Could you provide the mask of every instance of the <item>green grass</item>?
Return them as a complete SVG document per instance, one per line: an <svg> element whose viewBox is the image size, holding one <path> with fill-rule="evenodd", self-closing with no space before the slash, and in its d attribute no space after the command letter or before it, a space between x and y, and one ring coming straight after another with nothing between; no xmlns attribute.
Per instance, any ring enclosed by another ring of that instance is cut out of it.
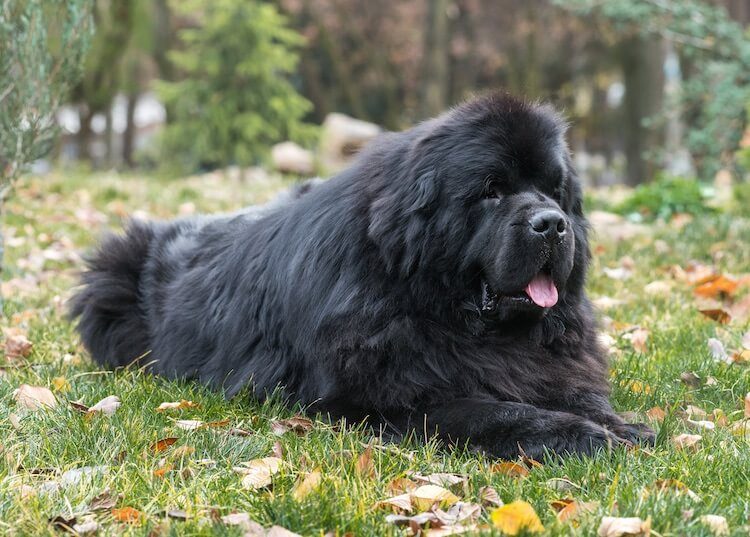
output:
<svg viewBox="0 0 750 537"><path fill-rule="evenodd" d="M698 518L706 513L726 516L733 534L746 536L750 505L750 445L723 427L705 433L696 452L676 451L669 438L689 430L678 412L690 403L706 410L722 409L733 422L742 417L742 398L750 389L750 367L712 361L705 342L717 336L730 348L738 346L747 324L719 325L699 314L689 285L676 281L668 296L646 295L643 287L653 280L671 280L666 267L696 260L733 274L750 273L750 221L725 215L703 215L679 231L667 225L653 225L650 235L616 244L597 238L589 288L593 298L608 296L626 301L623 305L601 312L616 323L603 322L603 329L618 340L612 366L613 402L617 410L635 412L642 421L647 409L659 405L671 413L660 430L658 445L652 450L621 451L592 458L547 462L523 480L491 472L492 461L470 453L442 451L435 446L404 444L398 452L374 451L375 477L362 477L355 469L357 457L371 439L363 430L345 430L319 421L307 436L273 436L269 422L295 413L273 402L258 406L246 393L229 401L195 384L164 381L136 371L102 372L92 366L64 315L64 301L70 296L81 261L70 253L83 253L106 227L119 227L123 215L140 209L159 219L190 211L222 211L270 198L283 182L243 183L223 178L194 178L177 182L137 177L72 174L22 180L7 208L4 226L10 242L6 253L4 327L21 327L35 346L27 359L0 360L0 534L34 535L59 534L48 519L83 512L92 498L107 488L122 495L117 506L132 506L145 514L142 525L116 523L109 511L96 512L104 534L147 535L155 529L165 535L241 535L241 531L215 522L210 515L244 511L266 527L276 524L304 535L338 534L375 535L403 533L385 522L386 511L373 508L376 502L389 496L388 483L408 472L455 472L469 477L461 499L478 502L480 487L492 485L506 503L519 498L532 503L550 535L594 534L603 515L651 517L657 535L712 535ZM270 490L244 491L233 466L270 454L276 440L282 444L285 464ZM70 390L56 393L61 404L53 410L21 414L12 393L22 383L52 387L56 378L66 378ZM548 502L567 496L600 502L600 507L576 527L557 522ZM65 403L77 399L91 405L107 395L119 395L123 404L113 416L87 418ZM56 493L40 492L44 480L59 479L61 472L86 466L107 467ZM186 431L175 426L174 419L231 420L232 426L253 431L248 437L228 436L226 428ZM320 467L323 477L321 486L299 502L291 493L300 473ZM636 353L621 335L623 322L650 329L647 354ZM699 503L679 493L653 491L654 480L677 478L702 498ZM633 258L638 266L626 282L605 277L601 268L618 266L623 255ZM193 399L201 407L170 413L154 412L160 402ZM678 379L685 370L717 381L691 389ZM156 439L178 437L176 445L155 455L147 449ZM577 485L571 492L556 492L547 480L565 477ZM188 520L165 519L164 511L177 508L186 511ZM162 477L153 474L163 458L175 468ZM178 459L172 455L180 445L196 449ZM215 461L213 468L199 464L201 458ZM47 468L52 474L40 475L34 470ZM479 523L490 522L485 511ZM14 426L11 414L22 417Z"/></svg>

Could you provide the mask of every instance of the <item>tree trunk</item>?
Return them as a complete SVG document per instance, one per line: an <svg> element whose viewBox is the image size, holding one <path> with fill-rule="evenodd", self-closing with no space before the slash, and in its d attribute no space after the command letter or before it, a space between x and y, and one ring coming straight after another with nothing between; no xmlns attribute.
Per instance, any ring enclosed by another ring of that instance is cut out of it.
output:
<svg viewBox="0 0 750 537"><path fill-rule="evenodd" d="M450 38L448 14L448 0L432 0L428 5L428 11L425 30L425 47L424 52L420 114L423 118L436 115L446 107L449 82L449 56L448 52Z"/></svg>
<svg viewBox="0 0 750 537"><path fill-rule="evenodd" d="M79 160L83 160L91 162L92 158L91 147L92 136L91 123L92 115L85 106L79 109L79 117L80 127L77 135L77 139L79 154Z"/></svg>
<svg viewBox="0 0 750 537"><path fill-rule="evenodd" d="M135 111L139 97L138 92L134 91L127 96L126 123L122 141L122 157L124 165L128 168L134 167L133 155L135 134L136 128L134 121Z"/></svg>
<svg viewBox="0 0 750 537"><path fill-rule="evenodd" d="M625 87L625 94L623 102L623 125L625 153L627 161L626 184L634 186L651 179L655 171L655 166L646 159L645 154L647 150L657 146L661 138L660 129L646 128L643 121L656 115L662 109L664 88L663 64L664 60L664 49L662 39L634 36L620 43L619 51Z"/></svg>

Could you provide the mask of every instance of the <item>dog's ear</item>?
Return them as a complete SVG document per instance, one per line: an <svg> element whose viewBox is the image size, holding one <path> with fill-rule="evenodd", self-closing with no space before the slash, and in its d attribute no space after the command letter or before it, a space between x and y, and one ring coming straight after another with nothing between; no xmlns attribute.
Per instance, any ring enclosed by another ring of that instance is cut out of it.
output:
<svg viewBox="0 0 750 537"><path fill-rule="evenodd" d="M415 141L399 162L386 168L381 179L383 183L369 209L369 220L368 236L377 244L389 272L397 272L402 276L407 277L413 273L431 250L430 237L431 217L435 210L440 193L438 158L432 148L432 137L428 136Z"/></svg>

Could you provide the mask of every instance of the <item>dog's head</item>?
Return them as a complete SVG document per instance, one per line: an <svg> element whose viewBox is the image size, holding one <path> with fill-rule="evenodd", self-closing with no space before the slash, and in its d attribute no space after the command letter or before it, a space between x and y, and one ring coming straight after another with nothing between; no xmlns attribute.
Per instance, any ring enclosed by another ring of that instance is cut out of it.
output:
<svg viewBox="0 0 750 537"><path fill-rule="evenodd" d="M492 94L468 102L401 135L401 144L386 143L396 153L379 177L379 189L371 202L369 236L377 245L389 271L405 279L428 277L445 283L451 294L465 296L486 318L502 320L521 316L537 318L582 293L588 255L581 191L564 138L566 124L550 106L525 103L502 94Z"/></svg>

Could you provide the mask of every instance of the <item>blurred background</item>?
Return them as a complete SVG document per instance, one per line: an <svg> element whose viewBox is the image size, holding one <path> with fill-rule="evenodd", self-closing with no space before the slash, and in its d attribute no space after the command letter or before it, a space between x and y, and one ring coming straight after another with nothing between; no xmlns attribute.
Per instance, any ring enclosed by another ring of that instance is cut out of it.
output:
<svg viewBox="0 0 750 537"><path fill-rule="evenodd" d="M35 5L49 32L38 43L49 48L47 78L40 77L28 92L35 95L60 87L59 96L42 105L20 94L16 117L5 108L6 130L16 129L29 109L51 108L60 135L50 136L44 160L31 159L37 172L59 165L82 165L95 170L145 170L177 176L230 169L246 177L258 166L298 175L335 173L365 143L383 129L401 130L478 92L499 88L528 99L550 101L563 110L572 123L569 139L580 172L588 185L640 184L664 177L728 181L745 180L750 163L750 137L745 133L750 99L750 0L390 0L212 0L73 0L69 2L3 0L5 21L4 40L15 50L16 67L8 53L3 76L16 81L24 67L24 44L35 24L30 17L25 34L13 25L14 18L33 15ZM16 138L3 134L4 158L7 171ZM80 66L54 67L75 54L81 56ZM67 68L77 73L66 79L60 74Z"/></svg>

